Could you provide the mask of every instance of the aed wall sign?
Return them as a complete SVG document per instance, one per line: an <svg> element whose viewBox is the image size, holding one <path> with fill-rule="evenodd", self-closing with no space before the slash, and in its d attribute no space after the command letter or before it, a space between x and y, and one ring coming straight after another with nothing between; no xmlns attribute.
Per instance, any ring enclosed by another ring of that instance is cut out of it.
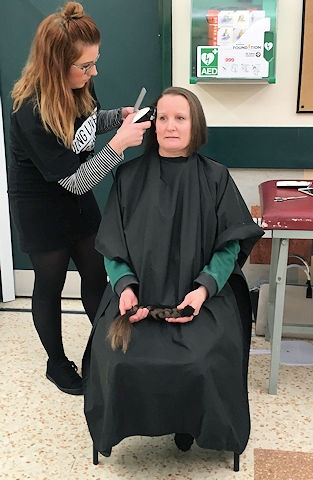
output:
<svg viewBox="0 0 313 480"><path fill-rule="evenodd" d="M262 1L256 8L256 2L251 3L251 7L244 10L235 8L231 9L216 8L216 3L214 9L205 10L199 6L200 0L194 0L193 5L192 39L193 59L191 83L203 80L220 79L253 79L257 80L264 79L271 83L275 83L274 72L274 60L275 44L274 25L276 20L272 10L270 16L262 7ZM276 13L276 0L273 4ZM203 16L201 23L201 11Z"/></svg>

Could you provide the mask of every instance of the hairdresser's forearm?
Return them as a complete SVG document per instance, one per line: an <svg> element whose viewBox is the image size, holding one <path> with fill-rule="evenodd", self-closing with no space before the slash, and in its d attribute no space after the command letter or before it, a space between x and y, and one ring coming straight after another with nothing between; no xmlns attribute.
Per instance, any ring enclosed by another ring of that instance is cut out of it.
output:
<svg viewBox="0 0 313 480"><path fill-rule="evenodd" d="M58 182L61 186L72 193L79 195L83 195L90 190L96 185L116 166L123 160L123 156L119 155L108 143L101 151L85 162L81 164L77 171L71 175L60 180Z"/></svg>
<svg viewBox="0 0 313 480"><path fill-rule="evenodd" d="M102 134L112 130L121 126L123 120L122 117L122 108L111 110L99 110L97 117L97 123L96 134Z"/></svg>

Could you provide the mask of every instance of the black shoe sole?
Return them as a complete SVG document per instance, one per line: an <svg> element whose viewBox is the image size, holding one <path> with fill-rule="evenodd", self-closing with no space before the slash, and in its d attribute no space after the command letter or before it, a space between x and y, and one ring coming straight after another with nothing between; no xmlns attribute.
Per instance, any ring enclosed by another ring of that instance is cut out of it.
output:
<svg viewBox="0 0 313 480"><path fill-rule="evenodd" d="M46 373L46 378L56 385L57 388L63 392L68 394L75 395L83 395L83 387L70 389L68 388L63 387L57 384L55 380L51 377L50 377L48 373Z"/></svg>

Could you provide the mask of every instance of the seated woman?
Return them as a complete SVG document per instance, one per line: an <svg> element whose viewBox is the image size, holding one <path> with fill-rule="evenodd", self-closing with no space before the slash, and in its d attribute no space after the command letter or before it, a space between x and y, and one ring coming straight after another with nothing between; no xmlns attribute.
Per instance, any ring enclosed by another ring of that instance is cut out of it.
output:
<svg viewBox="0 0 313 480"><path fill-rule="evenodd" d="M250 421L247 388L247 371L252 319L249 291L241 269L255 243L264 233L253 221L245 203L226 167L196 152L206 143L207 126L201 104L193 93L183 88L171 87L162 93L156 104L156 119L150 129L146 152L141 156L120 166L105 209L95 245L104 256L110 282L103 296L85 354L83 364L85 392L85 416L96 449L107 456L122 439L133 435L156 436L173 433L176 446L185 452L195 441L202 448L233 451L239 455L245 448L249 437ZM130 339L123 342L116 332L114 319L121 314L131 330ZM159 308L162 315L151 316Z"/></svg>

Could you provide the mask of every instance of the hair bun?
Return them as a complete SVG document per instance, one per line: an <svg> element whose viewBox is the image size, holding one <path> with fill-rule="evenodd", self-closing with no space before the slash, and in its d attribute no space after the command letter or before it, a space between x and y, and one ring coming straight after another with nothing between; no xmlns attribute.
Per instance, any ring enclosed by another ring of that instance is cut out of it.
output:
<svg viewBox="0 0 313 480"><path fill-rule="evenodd" d="M83 7L80 3L74 2L68 2L64 7L61 13L64 20L69 21L73 19L77 19L82 17L84 15L84 11Z"/></svg>

